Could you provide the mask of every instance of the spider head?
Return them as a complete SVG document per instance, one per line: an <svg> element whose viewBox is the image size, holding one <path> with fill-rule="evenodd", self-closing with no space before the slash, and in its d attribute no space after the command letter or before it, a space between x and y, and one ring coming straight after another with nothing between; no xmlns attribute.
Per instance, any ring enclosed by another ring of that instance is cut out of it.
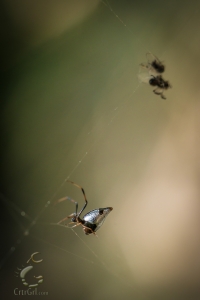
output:
<svg viewBox="0 0 200 300"><path fill-rule="evenodd" d="M75 222L73 223L77 222L76 213L74 213L70 216L72 216L71 221L71 222Z"/></svg>

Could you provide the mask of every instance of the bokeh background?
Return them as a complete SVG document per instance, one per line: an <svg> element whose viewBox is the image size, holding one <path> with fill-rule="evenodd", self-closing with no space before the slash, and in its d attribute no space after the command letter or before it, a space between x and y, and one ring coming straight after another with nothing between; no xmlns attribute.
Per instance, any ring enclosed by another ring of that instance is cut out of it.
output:
<svg viewBox="0 0 200 300"><path fill-rule="evenodd" d="M48 292L48 299L186 299L193 300L200 299L200 249L199 224L200 220L199 189L199 153L200 145L199 134L200 90L199 86L200 70L200 4L196 1L127 1L101 0L45 1L3 0L1 4L1 122L1 226L2 230L1 245L1 299L15 299L14 289L26 290L15 271L25 265L31 254L38 251L38 259L44 258L25 278L31 284L34 280L33 275L43 275L44 281L38 288L38 292ZM67 195L77 200L80 208L84 203L81 191L65 182L69 178L84 187L89 203L86 211L100 207L113 206L113 210L98 233L98 238L84 235L80 226L73 231L64 227L52 225L74 211L74 205L66 201L55 206L56 200ZM145 61L148 50L158 56L166 65L165 79L170 81L172 88L166 92L166 101L153 94L150 86L138 83L137 77L140 63ZM25 299L31 296L17 296Z"/></svg>

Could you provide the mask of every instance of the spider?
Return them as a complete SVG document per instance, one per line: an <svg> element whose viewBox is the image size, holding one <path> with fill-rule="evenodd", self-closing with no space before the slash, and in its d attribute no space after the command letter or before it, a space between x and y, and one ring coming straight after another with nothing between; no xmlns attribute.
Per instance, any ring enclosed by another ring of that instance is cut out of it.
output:
<svg viewBox="0 0 200 300"><path fill-rule="evenodd" d="M76 204L76 212L71 214L60 221L57 223L60 224L67 219L71 218L71 222L67 225L72 224L76 224L72 226L69 228L73 228L79 225L82 225L84 233L87 235L92 234L96 235L96 231L101 227L105 220L106 216L114 209L111 207L101 208L92 210L87 213L81 218L80 216L86 207L88 203L85 192L83 188L77 184L71 181L67 181L70 183L79 188L82 192L84 197L85 203L82 209L78 212L78 203L74 200L67 196L58 200L56 203L62 202L63 201L68 200Z"/></svg>
<svg viewBox="0 0 200 300"><path fill-rule="evenodd" d="M148 69L149 73L152 74L160 74L164 72L165 71L165 67L161 61L155 56L149 52L146 55L148 62L149 63L142 64L144 63L140 64L143 68Z"/></svg>
<svg viewBox="0 0 200 300"><path fill-rule="evenodd" d="M162 99L166 99L166 98L163 94L163 90L168 90L166 89L171 88L171 86L169 82L164 80L161 75L154 77L156 76L151 75L151 77L149 81L149 84L153 86L157 86L158 87L153 90L153 91L155 94L160 95Z"/></svg>

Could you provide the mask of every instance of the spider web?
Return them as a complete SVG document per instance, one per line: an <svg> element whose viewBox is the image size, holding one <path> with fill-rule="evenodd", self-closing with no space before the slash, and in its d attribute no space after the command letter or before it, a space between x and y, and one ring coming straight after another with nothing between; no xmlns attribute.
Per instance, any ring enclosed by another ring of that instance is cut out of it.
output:
<svg viewBox="0 0 200 300"><path fill-rule="evenodd" d="M103 1L96 16L99 34L94 43L95 58L91 57L86 70L93 70L91 64L95 62L95 68L104 69L101 73L105 75L105 66L107 62L108 74L105 80L102 75L98 77L98 82L94 82L95 89L88 95L86 90L89 80L81 82L79 87L82 93L83 100L80 104L81 93L77 93L77 99L73 98L74 102L70 101L71 109L68 113L68 106L65 111L66 115L60 113L58 120L56 114L54 125L58 122L58 126L47 136L46 146L51 146L51 135L59 134L59 127L61 128L60 139L54 140L62 149L57 153L54 159L54 152L50 151L49 157L44 159L44 152L42 166L44 174L50 171L51 175L44 180L45 191L39 195L40 184L37 183L37 192L30 194L34 189L30 182L31 177L24 181L30 185L24 191L18 194L19 199L22 195L23 200L21 206L19 200L15 202L8 199L14 197L8 197L1 194L1 200L6 206L13 220L13 224L17 225L16 233L22 232L2 259L1 266L5 266L13 253L27 244L25 238L32 238L35 242L40 241L39 247L45 249L44 245L55 247L59 251L67 253L79 260L78 264L85 261L87 265L101 265L115 277L124 278L124 274L120 276L120 270L112 264L121 261L120 266L125 264L117 242L118 251L114 260L109 264L111 250L110 241L114 236L115 228L122 226L120 221L113 216L115 210L120 209L120 192L124 193L128 184L132 183L132 176L136 182L140 176L139 168L141 161L137 165L135 162L137 176L135 176L135 170L131 170L124 166L124 150L131 145L133 149L137 144L143 131L134 129L142 124L139 120L138 111L145 110L153 110L157 104L162 111L163 103L158 103L155 96L151 94L151 99L155 100L154 105L149 104L139 94L137 78L138 67L139 63L145 60L145 53L150 49L158 55L166 52L167 46L163 42L161 47L155 43L157 34L151 26L142 30L145 34L141 39L141 31L135 32L135 25L141 26L145 19L132 24L127 13L127 19L117 15L118 7L113 10L114 5L107 1ZM94 242L85 237L79 229L71 231L60 225L54 226L61 218L74 211L74 207L69 203L64 204L63 208L53 207L54 201L65 195L71 196L78 201L80 209L82 200L80 191L76 191L66 183L69 178L84 187L89 201L88 210L100 207L113 206L114 210L107 220L99 233L100 238ZM105 38L104 31L99 25L103 13L107 21L106 28L111 28L107 39L104 45ZM68 239L77 246L52 241L61 229L62 239ZM145 142L132 153L135 158L140 152L142 160L147 154L144 148ZM175 36L183 32L191 18L190 14L180 23L181 25ZM172 47L174 40L172 37L167 43L168 49ZM79 79L84 76L84 72L79 67L78 72ZM28 196L33 200L30 207L25 200ZM121 191L114 182L116 180L118 186L122 182L124 187ZM131 157L131 151L126 151L127 158L126 163ZM48 169L47 165L53 158L52 168ZM97 174L95 170L101 167L103 161L105 165ZM78 120L83 113L82 120L76 124L73 120ZM100 45L104 50L102 54L97 50ZM90 45L86 44L82 51L87 51ZM91 25L90 23L84 27L85 33ZM82 255L80 251L76 250L87 248ZM79 60L75 65L76 67L84 61ZM33 171L39 174L40 167ZM107 249L105 256L100 252ZM53 102L50 98L50 104L54 109ZM48 182L52 183L52 192ZM147 89L145 96L151 92ZM133 128L125 134L126 129ZM60 102L61 108L65 99ZM97 57L102 62L98 64ZM195 12L192 8L191 16ZM117 31L116 37L112 34ZM106 90L102 89L106 84ZM58 95L62 97L60 90ZM66 170L70 170L66 176ZM123 281L128 283L127 278Z"/></svg>

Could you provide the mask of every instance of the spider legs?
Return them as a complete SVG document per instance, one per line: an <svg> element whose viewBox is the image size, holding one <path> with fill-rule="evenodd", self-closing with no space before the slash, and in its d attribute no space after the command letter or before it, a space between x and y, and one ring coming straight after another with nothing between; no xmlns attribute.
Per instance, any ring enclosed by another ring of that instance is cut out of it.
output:
<svg viewBox="0 0 200 300"><path fill-rule="evenodd" d="M82 223L77 221L78 222L70 222L67 226L68 228L72 228L76 227L80 225L83 227L83 232L84 230L85 234L90 234L92 233L97 236L97 234L90 228L86 226ZM76 224L72 226L68 226L71 224ZM63 219L62 221L66 219L68 218ZM58 225L60 223L59 221Z"/></svg>
<svg viewBox="0 0 200 300"><path fill-rule="evenodd" d="M159 88L157 88L153 90L154 93L161 96L162 99L166 100L166 98L163 94L163 89Z"/></svg>
<svg viewBox="0 0 200 300"><path fill-rule="evenodd" d="M86 196L85 192L83 188L77 184L71 181L66 181L72 184L80 189L81 189L82 192L84 197L85 203L83 207L80 211L79 213L78 210L78 203L74 200L71 198L67 196L62 198L58 200L57 200L55 204L62 202L66 200L68 200L74 203L75 203L76 207L76 212L71 214L60 221L57 223L59 224L70 218L71 218L72 223L76 223L81 224L79 216L80 216L83 211L86 207L88 202Z"/></svg>
<svg viewBox="0 0 200 300"><path fill-rule="evenodd" d="M69 228L74 228L82 224L78 222L71 222L66 226ZM75 225L71 226L68 225L73 224L75 223Z"/></svg>
<svg viewBox="0 0 200 300"><path fill-rule="evenodd" d="M74 200L71 198L67 196L65 197L64 197L56 201L55 204L62 202L66 200L68 200L74 203L75 203L76 207L76 214L77 216L78 208L78 203Z"/></svg>
<svg viewBox="0 0 200 300"><path fill-rule="evenodd" d="M58 224L60 224L70 218L76 220L77 213L78 209L78 203L74 200L71 198L67 196L65 197L64 197L56 201L55 204L57 204L66 200L68 200L74 203L75 203L76 207L76 212L71 214L68 216L59 221Z"/></svg>
<svg viewBox="0 0 200 300"><path fill-rule="evenodd" d="M71 218L75 217L75 213L72 214L64 218L57 223L58 224L60 224L70 218ZM71 222L69 223L73 223L75 222Z"/></svg>
<svg viewBox="0 0 200 300"><path fill-rule="evenodd" d="M86 196L85 192L83 188L77 184L71 181L66 181L72 184L80 189L81 189L82 192L84 197L85 203L85 204L82 209L81 209L79 213L78 214L76 210L76 212L77 216L75 217L79 218L79 217L83 211L86 207L88 202ZM78 210L78 206L77 204L77 208ZM74 199L73 201L75 202Z"/></svg>

